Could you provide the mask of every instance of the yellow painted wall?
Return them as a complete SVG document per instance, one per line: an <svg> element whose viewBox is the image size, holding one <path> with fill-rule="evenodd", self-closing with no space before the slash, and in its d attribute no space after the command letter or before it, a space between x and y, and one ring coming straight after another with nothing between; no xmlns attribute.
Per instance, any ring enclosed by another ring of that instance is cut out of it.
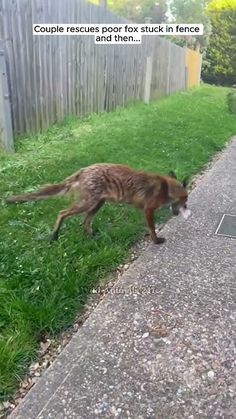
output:
<svg viewBox="0 0 236 419"><path fill-rule="evenodd" d="M192 50L187 48L186 51L186 66L188 70L187 77L187 87L189 88L195 86L199 86L200 84L201 67L202 63L202 57L199 51L200 50Z"/></svg>

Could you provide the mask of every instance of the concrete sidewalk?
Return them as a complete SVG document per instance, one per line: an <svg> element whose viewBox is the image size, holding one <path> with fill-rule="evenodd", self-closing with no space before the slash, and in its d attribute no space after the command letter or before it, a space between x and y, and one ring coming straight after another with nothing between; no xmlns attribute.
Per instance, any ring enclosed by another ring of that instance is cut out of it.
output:
<svg viewBox="0 0 236 419"><path fill-rule="evenodd" d="M55 362L45 373L11 417L21 419L52 419L129 418L135 419L208 418L236 418L236 392L235 345L232 338L235 331L236 259L236 240L230 238L217 236L214 233L223 213L236 214L236 139L191 193L189 205L194 215L185 223L180 217L172 218L161 233L169 240L161 247L151 244L143 254L130 268L94 311Z"/></svg>

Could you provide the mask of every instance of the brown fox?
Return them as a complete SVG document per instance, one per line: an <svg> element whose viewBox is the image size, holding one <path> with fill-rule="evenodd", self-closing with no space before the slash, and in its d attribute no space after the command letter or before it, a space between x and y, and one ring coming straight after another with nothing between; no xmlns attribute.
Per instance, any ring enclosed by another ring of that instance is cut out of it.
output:
<svg viewBox="0 0 236 419"><path fill-rule="evenodd" d="M92 235L92 219L106 201L110 201L131 204L144 211L145 216L149 229L150 235L154 243L161 244L166 240L162 237L157 237L155 230L154 214L155 210L167 205L171 205L174 215L178 215L180 211L187 208L186 204L188 196L186 188L187 184L185 180L183 183L178 182L173 172L166 176L135 170L125 165L117 164L105 164L102 163L89 166L80 170L60 183L47 185L43 187L38 191L32 193L14 196L10 197L5 200L9 203L33 201L45 199L54 196L58 196L73 192L80 197L79 202L74 203L71 207L60 212L56 221L52 234L51 240L57 240L60 228L64 220L68 217L82 213L86 214L84 225L85 230Z"/></svg>

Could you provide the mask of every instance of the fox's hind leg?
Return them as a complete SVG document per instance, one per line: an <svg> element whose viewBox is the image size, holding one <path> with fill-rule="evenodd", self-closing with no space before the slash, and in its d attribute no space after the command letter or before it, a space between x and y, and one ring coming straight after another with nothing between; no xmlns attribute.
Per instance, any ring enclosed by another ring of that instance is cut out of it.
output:
<svg viewBox="0 0 236 419"><path fill-rule="evenodd" d="M94 217L99 210L105 202L105 200L101 200L92 210L88 211L87 210L87 214L84 220L84 228L86 232L90 235L94 234L93 233L92 226L92 221Z"/></svg>
<svg viewBox="0 0 236 419"><path fill-rule="evenodd" d="M58 217L54 226L54 227L51 238L52 241L57 240L59 235L59 231L63 222L67 218L81 213L86 212L88 213L94 209L94 203L92 204L91 202L87 201L81 201L81 202L72 206L71 208L63 210L59 213Z"/></svg>

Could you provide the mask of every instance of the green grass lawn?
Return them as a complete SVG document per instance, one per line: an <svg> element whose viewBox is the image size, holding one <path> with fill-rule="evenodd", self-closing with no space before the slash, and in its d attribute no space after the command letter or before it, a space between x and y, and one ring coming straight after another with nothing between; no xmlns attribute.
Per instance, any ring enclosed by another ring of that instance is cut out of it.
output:
<svg viewBox="0 0 236 419"><path fill-rule="evenodd" d="M113 206L107 204L99 213L95 220L96 240L87 237L82 230L80 216L65 221L58 243L49 244L48 238L58 212L69 204L66 198L60 198L34 203L6 206L2 200L0 222L0 394L2 398L12 394L30 362L35 356L40 338L48 334L56 334L70 325L83 305L90 290L105 276L125 260L129 247L145 233L145 223L142 214L136 210L124 205ZM179 178L196 174L236 131L236 118L227 111L226 97L228 89L205 86L198 89L179 93L149 105L139 104L107 114L93 115L83 119L70 119L49 129L46 133L17 141L17 153L13 155L0 154L0 197L25 191L30 191L45 183L58 182L84 166L97 162L125 163L137 168L166 174L169 170L175 170ZM168 214L162 212L156 219L165 218Z"/></svg>

